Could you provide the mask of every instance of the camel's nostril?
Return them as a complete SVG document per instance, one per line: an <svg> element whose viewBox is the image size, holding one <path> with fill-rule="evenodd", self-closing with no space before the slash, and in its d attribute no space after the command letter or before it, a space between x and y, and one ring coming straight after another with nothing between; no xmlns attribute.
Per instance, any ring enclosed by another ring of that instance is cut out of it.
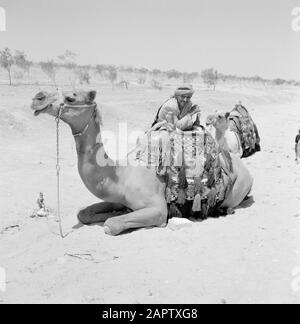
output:
<svg viewBox="0 0 300 324"><path fill-rule="evenodd" d="M71 103L75 101L75 99L70 97L66 97L66 101Z"/></svg>

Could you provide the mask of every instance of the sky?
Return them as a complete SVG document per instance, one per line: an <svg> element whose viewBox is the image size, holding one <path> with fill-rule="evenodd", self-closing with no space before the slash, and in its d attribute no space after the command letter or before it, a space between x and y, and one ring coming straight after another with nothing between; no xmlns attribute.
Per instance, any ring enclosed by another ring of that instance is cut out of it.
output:
<svg viewBox="0 0 300 324"><path fill-rule="evenodd" d="M294 7L300 7L300 0L92 0L0 0L0 8L5 8L7 26L5 32L0 32L0 49L7 47L25 51L31 60L36 61L55 59L67 49L78 54L78 64L109 64L162 69L162 70L177 69L183 72L199 72L203 69L213 67L222 73L249 76L259 75L268 78L300 79L300 32L294 32L291 26L293 18L291 13Z"/></svg>

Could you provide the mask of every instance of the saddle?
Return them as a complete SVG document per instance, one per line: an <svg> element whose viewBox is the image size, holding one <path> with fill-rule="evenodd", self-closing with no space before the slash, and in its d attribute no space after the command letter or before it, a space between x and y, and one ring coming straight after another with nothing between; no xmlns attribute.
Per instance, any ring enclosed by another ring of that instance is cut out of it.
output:
<svg viewBox="0 0 300 324"><path fill-rule="evenodd" d="M164 131L155 131L148 133L141 142L135 158L142 165L151 168L155 168L156 172L159 177L164 177L166 181L166 199L169 209L169 218L175 217L182 217L182 213L187 217L192 216L196 218L207 218L208 215L213 213L218 206L224 201L226 194L226 190L223 178L232 172L232 165L229 153L220 150L210 133L200 126L196 131L187 131L183 132L178 130L172 132ZM219 156L221 152L227 167L222 167Z"/></svg>
<svg viewBox="0 0 300 324"><path fill-rule="evenodd" d="M228 119L232 121L230 125L230 129L238 134L240 138L243 151L242 157L247 157L253 155L258 149L260 139L259 138L256 126L250 115L248 111L245 107L240 104L237 104L230 114Z"/></svg>

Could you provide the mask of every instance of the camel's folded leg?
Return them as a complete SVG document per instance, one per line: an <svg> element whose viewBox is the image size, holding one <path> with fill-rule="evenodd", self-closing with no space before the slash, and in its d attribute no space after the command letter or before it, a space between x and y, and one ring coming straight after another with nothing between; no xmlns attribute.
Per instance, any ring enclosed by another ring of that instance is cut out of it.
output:
<svg viewBox="0 0 300 324"><path fill-rule="evenodd" d="M118 215L111 214L114 212L122 212L126 210L126 207L120 204L105 202L100 202L102 203L97 203L86 208L82 210L80 210L77 216L79 221L83 224L87 225L95 223L105 222L108 218L113 217Z"/></svg>
<svg viewBox="0 0 300 324"><path fill-rule="evenodd" d="M117 235L124 231L128 229L134 228L138 228L156 226L166 226L167 222L167 215L168 213L166 203L160 207L145 208L140 210L135 211L126 215L124 215L108 219L105 223L104 226L105 233L111 235Z"/></svg>
<svg viewBox="0 0 300 324"><path fill-rule="evenodd" d="M253 184L253 179L250 174L246 175L237 178L234 183L233 186L230 191L224 202L222 203L221 207L226 207L230 211L234 208L240 205L241 203L250 192Z"/></svg>

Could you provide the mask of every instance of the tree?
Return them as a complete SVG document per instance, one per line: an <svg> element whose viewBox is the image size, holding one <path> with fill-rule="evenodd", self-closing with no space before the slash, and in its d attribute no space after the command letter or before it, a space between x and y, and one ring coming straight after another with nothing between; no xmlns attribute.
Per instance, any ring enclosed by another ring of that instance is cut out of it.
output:
<svg viewBox="0 0 300 324"><path fill-rule="evenodd" d="M215 90L217 82L218 82L219 76L217 70L215 70L212 68L208 69L206 69L201 72L201 76L205 84L209 87L213 87L213 90Z"/></svg>
<svg viewBox="0 0 300 324"><path fill-rule="evenodd" d="M67 51L62 55L58 56L58 58L66 68L72 69L76 67L77 64L76 63L77 54L69 50L65 50Z"/></svg>
<svg viewBox="0 0 300 324"><path fill-rule="evenodd" d="M161 84L161 83L154 79L152 79L151 82L151 86L153 89L162 90L163 88Z"/></svg>
<svg viewBox="0 0 300 324"><path fill-rule="evenodd" d="M155 76L155 77L161 74L162 72L158 69L153 69L152 72L153 76Z"/></svg>
<svg viewBox="0 0 300 324"><path fill-rule="evenodd" d="M176 70L170 70L166 72L165 72L168 78L169 79L173 78L178 79L181 77L182 77L182 73Z"/></svg>
<svg viewBox="0 0 300 324"><path fill-rule="evenodd" d="M79 79L79 81L81 85L85 83L89 85L90 83L90 74L88 69L84 67L80 67L82 68L77 69L76 73Z"/></svg>
<svg viewBox="0 0 300 324"><path fill-rule="evenodd" d="M26 54L22 51L19 51L17 50L14 57L15 63L15 64L29 74L30 68L32 66L32 62L28 61L27 58Z"/></svg>
<svg viewBox="0 0 300 324"><path fill-rule="evenodd" d="M12 85L11 70L12 67L14 63L15 63L14 58L9 48L6 48L2 51L0 51L0 63L1 67L5 69L8 73L9 77L9 85Z"/></svg>
<svg viewBox="0 0 300 324"><path fill-rule="evenodd" d="M278 86L282 85L286 83L286 80L279 78L276 79L275 80L274 78L273 83Z"/></svg>
<svg viewBox="0 0 300 324"><path fill-rule="evenodd" d="M42 70L49 78L54 84L56 87L56 68L55 64L53 60L45 62L41 62L40 65Z"/></svg>
<svg viewBox="0 0 300 324"><path fill-rule="evenodd" d="M96 68L97 73L102 76L105 72L107 68L105 65L97 65Z"/></svg>
<svg viewBox="0 0 300 324"><path fill-rule="evenodd" d="M112 85L112 89L114 89L114 84L117 79L118 75L116 67L112 66L109 66L107 72L107 77L111 83Z"/></svg>
<svg viewBox="0 0 300 324"><path fill-rule="evenodd" d="M193 83L195 79L199 77L199 73L198 72L186 73L186 72L182 74L184 84L185 83Z"/></svg>

